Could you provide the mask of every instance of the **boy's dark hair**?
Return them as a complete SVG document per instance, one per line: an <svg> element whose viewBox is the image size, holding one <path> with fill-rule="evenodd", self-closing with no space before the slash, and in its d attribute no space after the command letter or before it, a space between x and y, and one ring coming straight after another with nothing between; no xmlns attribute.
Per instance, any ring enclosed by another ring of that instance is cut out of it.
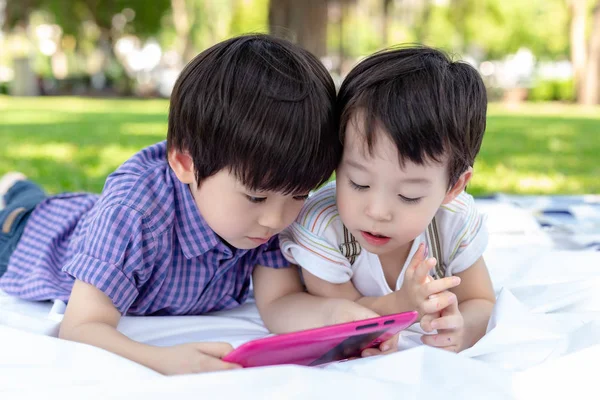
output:
<svg viewBox="0 0 600 400"><path fill-rule="evenodd" d="M441 51L423 46L412 46L388 49L374 54L358 64L346 77L338 93L337 108L340 115L340 136L343 144L346 128L358 111L362 111L365 119L364 132L368 149L371 155L376 136L374 132L376 127L383 129L397 146L401 167L408 160L420 165L429 161L441 162L447 159L449 188L453 186L462 173L473 163L479 151L486 125L487 93L483 82L476 69L464 62L454 62Z"/></svg>
<svg viewBox="0 0 600 400"><path fill-rule="evenodd" d="M326 181L331 175L341 158L341 144L337 135L338 125L335 110L335 86L328 72L318 59L307 51L285 40L262 34L251 34L230 39L215 45L196 56L182 71L174 87L171 97L167 138L168 148L187 152L193 159L197 181L201 182L226 167L250 190L274 191L290 194L305 193Z"/></svg>

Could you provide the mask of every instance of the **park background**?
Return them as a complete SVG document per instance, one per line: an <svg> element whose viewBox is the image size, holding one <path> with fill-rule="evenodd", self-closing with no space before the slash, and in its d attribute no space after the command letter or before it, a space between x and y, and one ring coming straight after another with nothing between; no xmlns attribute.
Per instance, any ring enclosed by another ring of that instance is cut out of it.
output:
<svg viewBox="0 0 600 400"><path fill-rule="evenodd" d="M0 0L0 174L19 169L53 193L65 191L101 191L106 176L138 150L165 138L169 96L176 77L186 63L198 53L216 42L246 32L268 32L293 40L320 57L338 84L353 65L365 56L384 47L406 43L420 43L440 48L478 68L487 85L490 104L488 111L487 131L469 191L478 197L498 193L527 194L600 194L600 0L149 0Z"/></svg>

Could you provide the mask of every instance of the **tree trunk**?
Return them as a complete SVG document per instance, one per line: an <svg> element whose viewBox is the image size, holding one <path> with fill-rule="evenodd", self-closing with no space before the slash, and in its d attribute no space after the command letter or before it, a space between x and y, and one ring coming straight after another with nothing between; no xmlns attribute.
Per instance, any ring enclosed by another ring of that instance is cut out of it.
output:
<svg viewBox="0 0 600 400"><path fill-rule="evenodd" d="M577 101L582 101L583 95L582 91L584 74L586 65L586 37L585 28L586 22L587 0L568 0L568 5L571 13L570 30L570 39L571 61L573 68L573 74Z"/></svg>
<svg viewBox="0 0 600 400"><path fill-rule="evenodd" d="M382 26L382 39L383 47L386 47L388 45L389 35L390 13L391 6L392 4L392 0L383 0Z"/></svg>
<svg viewBox="0 0 600 400"><path fill-rule="evenodd" d="M291 40L313 53L318 57L324 57L327 53L327 31L328 13L327 0L270 0L269 9L269 28L271 33Z"/></svg>
<svg viewBox="0 0 600 400"><path fill-rule="evenodd" d="M193 20L193 13L187 5L186 0L171 0L171 4L173 17L173 21L176 33L176 52L179 54L184 65L193 57L193 47L191 35L191 32Z"/></svg>
<svg viewBox="0 0 600 400"><path fill-rule="evenodd" d="M598 0L594 8L592 22L592 27L589 42L586 68L584 72L582 84L582 96L580 100L581 104L589 105L598 104L600 101L600 0Z"/></svg>

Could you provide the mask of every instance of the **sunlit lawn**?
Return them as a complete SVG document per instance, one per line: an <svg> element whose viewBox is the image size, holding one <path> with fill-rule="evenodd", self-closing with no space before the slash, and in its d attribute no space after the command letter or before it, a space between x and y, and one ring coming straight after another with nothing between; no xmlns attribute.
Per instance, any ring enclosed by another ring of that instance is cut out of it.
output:
<svg viewBox="0 0 600 400"><path fill-rule="evenodd" d="M63 191L101 191L105 177L121 163L142 147L165 139L168 104L167 100L132 100L64 98L13 98L0 96L0 174L10 170L20 170L43 185L51 193ZM529 104L513 110L496 104L490 107L487 132L479 158L475 165L475 177L469 189L472 194L481 195L499 192L560 194L569 193L600 193L600 109L555 104L535 105Z"/></svg>

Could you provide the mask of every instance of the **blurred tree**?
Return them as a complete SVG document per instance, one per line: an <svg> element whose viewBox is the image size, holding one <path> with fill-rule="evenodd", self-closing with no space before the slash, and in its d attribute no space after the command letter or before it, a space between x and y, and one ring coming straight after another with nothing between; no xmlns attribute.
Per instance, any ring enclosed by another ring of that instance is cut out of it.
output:
<svg viewBox="0 0 600 400"><path fill-rule="evenodd" d="M581 89L581 96L579 102L587 105L600 104L600 0L598 0L594 6L592 16L592 25L588 45L586 66L584 71Z"/></svg>
<svg viewBox="0 0 600 400"><path fill-rule="evenodd" d="M176 39L174 45L175 50L181 57L185 61L190 60L193 56L194 51L193 48L192 27L195 21L196 12L195 14L196 3L184 0L171 0L171 8L173 24L176 34Z"/></svg>
<svg viewBox="0 0 600 400"><path fill-rule="evenodd" d="M587 50L586 47L586 31L587 9L587 0L567 0L570 13L570 56L572 65L577 99L583 99L583 90L584 86L582 81L585 74Z"/></svg>
<svg viewBox="0 0 600 400"><path fill-rule="evenodd" d="M146 2L136 0L7 0L6 11L6 26L10 28L19 23L26 23L30 13L34 10L43 10L49 12L54 18L56 23L62 28L65 33L76 35L80 32L83 23L87 21L93 22L103 31L109 33L120 21L120 17L115 20L115 16L120 15L123 11L128 9L133 11L132 17L125 16L126 20L123 25L129 33L134 33L139 36L144 36L155 34L160 28L160 21L163 14L170 6L170 0L153 0L151 8Z"/></svg>
<svg viewBox="0 0 600 400"><path fill-rule="evenodd" d="M599 104L600 98L600 0L592 5L586 0L567 0L570 13L570 51L571 61L573 68L575 85L576 97L579 103L584 104ZM589 32L589 41L586 37L587 23L591 13L591 28Z"/></svg>
<svg viewBox="0 0 600 400"><path fill-rule="evenodd" d="M389 30L392 4L393 0L382 0L382 26L381 24L382 29L381 33L383 46L387 46L389 37Z"/></svg>
<svg viewBox="0 0 600 400"><path fill-rule="evenodd" d="M187 62L200 51L220 41L235 35L251 32L268 32L267 18L269 0L171 0L171 7L163 21L163 29L161 33L162 43L168 48L173 48L180 56L183 63Z"/></svg>
<svg viewBox="0 0 600 400"><path fill-rule="evenodd" d="M143 39L157 33L161 27L161 19L166 10L170 8L170 0L153 0L151 8L146 2L135 0L7 0L5 29L9 30L17 26L37 25L41 23L54 23L60 27L62 39L57 41L56 53L52 57L65 65L69 64L69 74L96 74L100 72L107 75L114 81L118 81L119 90L125 94L131 92L131 82L124 72L127 68L119 60L115 53L115 42L123 36L131 34ZM44 15L43 19L32 20L32 15Z"/></svg>
<svg viewBox="0 0 600 400"><path fill-rule="evenodd" d="M269 9L269 31L273 34L287 38L297 43L319 57L324 57L327 53L327 33L328 11L328 0L270 0Z"/></svg>

